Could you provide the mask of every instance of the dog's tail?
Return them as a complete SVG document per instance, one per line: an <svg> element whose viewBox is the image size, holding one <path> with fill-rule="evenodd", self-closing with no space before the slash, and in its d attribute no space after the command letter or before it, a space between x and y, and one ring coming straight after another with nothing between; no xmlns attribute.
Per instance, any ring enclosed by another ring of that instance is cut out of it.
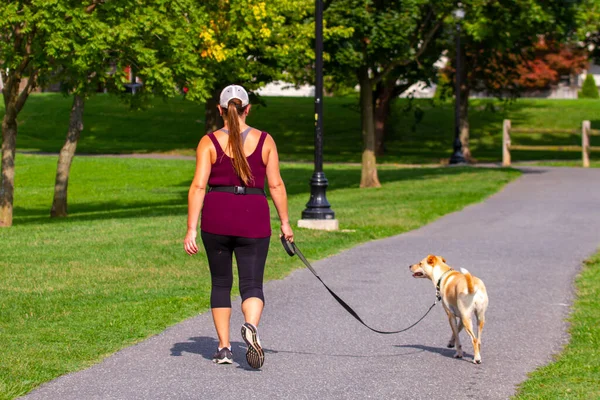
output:
<svg viewBox="0 0 600 400"><path fill-rule="evenodd" d="M469 271L463 268L460 268L460 272L465 276L467 283L468 292L469 294L473 294L475 291L473 280L473 278Z"/></svg>

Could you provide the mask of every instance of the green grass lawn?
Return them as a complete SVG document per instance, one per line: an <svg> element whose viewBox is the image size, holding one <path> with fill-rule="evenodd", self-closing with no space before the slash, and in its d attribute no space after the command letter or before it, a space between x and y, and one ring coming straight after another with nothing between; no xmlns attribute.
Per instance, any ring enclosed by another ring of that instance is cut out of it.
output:
<svg viewBox="0 0 600 400"><path fill-rule="evenodd" d="M57 158L17 154L14 227L0 230L2 253L0 263L0 399L9 399L24 394L39 384L66 373L87 367L119 349L148 337L182 320L207 310L209 305L210 281L204 253L192 258L183 253L182 242L186 229L187 191L194 169L194 161L79 157L74 160L69 188L69 219L53 220L48 218ZM485 198L519 175L517 171L508 169L458 168L402 168L394 166L380 167L381 189L359 189L360 167L344 164L325 166L330 185L328 196L343 231L330 232L295 229L296 237L310 260L320 259L363 242L415 229L443 215ZM281 172L288 186L292 224L298 219L308 200L312 165L284 164ZM292 270L303 266L297 258L290 258L281 248L274 233L266 273L266 279L282 279ZM273 219L274 232L278 231L277 221Z"/></svg>
<svg viewBox="0 0 600 400"><path fill-rule="evenodd" d="M569 320L571 337L570 342L561 354L556 357L556 361L533 372L527 381L522 384L515 399L600 399L600 306L598 302L600 295L600 252L587 262L576 280L577 297Z"/></svg>
<svg viewBox="0 0 600 400"><path fill-rule="evenodd" d="M106 95L96 95L87 102L84 117L84 129L78 147L79 153L132 153L167 152L191 155L204 130L204 107L181 99L155 100L149 110L133 111L113 97ZM480 162L501 161L502 119L510 118L514 127L558 128L579 129L584 118L592 121L592 128L600 129L600 100L557 100L523 99L510 103L489 99L472 99L470 103L471 147L475 158ZM435 103L428 99L415 99L412 104L423 112L423 119L416 124L414 109L407 111L408 99L400 99L394 105L386 140L387 154L377 159L383 163L437 163L449 157L452 151L453 129L453 102ZM282 159L288 161L312 161L314 138L314 100L310 98L285 98L265 97L266 106L256 106L250 116L249 123L276 135ZM19 150L58 152L64 141L72 99L56 94L32 94L19 118L19 135L16 143ZM332 162L361 162L362 140L357 96L324 99L324 160ZM581 145L581 135L548 134L542 135L513 134L512 139L514 145ZM513 163L522 160L581 160L581 153L577 151L535 151L513 150L512 155ZM590 139L593 146L600 146L600 137L595 136ZM591 159L600 160L598 153L592 153ZM4 108L0 104L0 116Z"/></svg>

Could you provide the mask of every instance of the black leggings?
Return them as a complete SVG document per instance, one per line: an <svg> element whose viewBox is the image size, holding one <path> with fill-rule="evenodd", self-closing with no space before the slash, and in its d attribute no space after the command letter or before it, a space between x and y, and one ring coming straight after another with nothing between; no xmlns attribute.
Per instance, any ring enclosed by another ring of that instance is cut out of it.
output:
<svg viewBox="0 0 600 400"><path fill-rule="evenodd" d="M242 302L249 298L254 297L261 299L264 304L263 285L263 275L269 247L270 237L262 238L248 238L213 234L202 231L201 236L207 254L212 283L211 298L211 308L231 308L231 300L230 296L233 283L232 260L232 254L235 254L238 269L239 283L239 290L242 298Z"/></svg>

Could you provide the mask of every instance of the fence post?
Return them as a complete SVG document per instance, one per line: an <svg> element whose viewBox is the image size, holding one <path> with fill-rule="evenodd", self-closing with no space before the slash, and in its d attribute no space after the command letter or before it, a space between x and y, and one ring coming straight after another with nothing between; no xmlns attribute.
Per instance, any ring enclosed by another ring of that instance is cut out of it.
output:
<svg viewBox="0 0 600 400"><path fill-rule="evenodd" d="M589 165L589 154L590 150L589 133L591 128L591 124L589 120L584 120L582 124L582 149L583 167L588 169Z"/></svg>
<svg viewBox="0 0 600 400"><path fill-rule="evenodd" d="M510 137L511 121L506 118L503 122L503 143L502 166L511 166L510 143Z"/></svg>

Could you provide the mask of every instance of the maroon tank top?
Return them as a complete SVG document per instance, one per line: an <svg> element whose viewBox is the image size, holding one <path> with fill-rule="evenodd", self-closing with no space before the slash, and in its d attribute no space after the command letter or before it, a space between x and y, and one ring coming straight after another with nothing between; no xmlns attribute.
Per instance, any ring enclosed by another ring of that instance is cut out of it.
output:
<svg viewBox="0 0 600 400"><path fill-rule="evenodd" d="M208 192L205 197L201 218L201 230L213 234L255 238L271 237L270 213L268 202L265 196L252 194L242 195L223 192ZM216 161L212 166L208 182L209 186L243 186L243 182L236 173L229 156L225 154L214 134L210 132L209 137L215 146L217 155ZM262 151L267 132L262 132L258 143L254 152L246 157L254 180L248 187L264 188L266 171L266 166L263 162Z"/></svg>

